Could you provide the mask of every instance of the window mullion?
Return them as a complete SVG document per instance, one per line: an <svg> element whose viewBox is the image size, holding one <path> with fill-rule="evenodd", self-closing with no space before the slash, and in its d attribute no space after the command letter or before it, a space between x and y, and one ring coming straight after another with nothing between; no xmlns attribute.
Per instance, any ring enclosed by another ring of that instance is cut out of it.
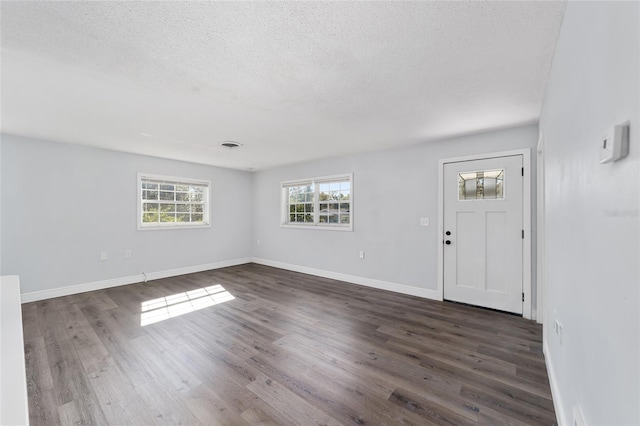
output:
<svg viewBox="0 0 640 426"><path fill-rule="evenodd" d="M319 185L318 185L314 182L313 181L314 191L314 199L313 197L314 206L313 210L314 212L314 225L318 225L319 221Z"/></svg>
<svg viewBox="0 0 640 426"><path fill-rule="evenodd" d="M177 225L178 224L177 217L178 212L176 211L178 210L177 205L177 187L178 183L176 182L174 183L173 184L173 191L174 203L173 201L174 209L174 221Z"/></svg>

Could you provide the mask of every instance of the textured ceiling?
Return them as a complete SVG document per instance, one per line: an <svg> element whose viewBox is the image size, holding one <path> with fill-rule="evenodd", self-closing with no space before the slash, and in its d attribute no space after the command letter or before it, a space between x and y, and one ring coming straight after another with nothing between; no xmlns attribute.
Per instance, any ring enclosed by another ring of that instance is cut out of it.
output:
<svg viewBox="0 0 640 426"><path fill-rule="evenodd" d="M234 168L261 169L287 163L407 145L450 136L537 121L547 77L566 3L562 2L92 2L1 2L1 115L3 132ZM240 141L244 146L233 151L218 146L224 140Z"/></svg>

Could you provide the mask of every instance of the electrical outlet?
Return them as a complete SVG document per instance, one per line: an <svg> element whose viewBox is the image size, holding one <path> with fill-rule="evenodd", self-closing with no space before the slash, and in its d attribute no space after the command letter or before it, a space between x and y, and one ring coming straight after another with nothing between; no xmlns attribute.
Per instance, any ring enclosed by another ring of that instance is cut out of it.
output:
<svg viewBox="0 0 640 426"><path fill-rule="evenodd" d="M125 258L131 258L132 252L131 254L131 250L125 250Z"/></svg>
<svg viewBox="0 0 640 426"><path fill-rule="evenodd" d="M100 255L100 260L102 261L106 261L108 259L108 255L107 252L101 252Z"/></svg>
<svg viewBox="0 0 640 426"><path fill-rule="evenodd" d="M365 255L364 251L360 250L362 251L359 251L359 257L360 259L364 259Z"/></svg>
<svg viewBox="0 0 640 426"><path fill-rule="evenodd" d="M429 225L429 218L427 217L421 217L419 220L419 225L422 227L428 227Z"/></svg>

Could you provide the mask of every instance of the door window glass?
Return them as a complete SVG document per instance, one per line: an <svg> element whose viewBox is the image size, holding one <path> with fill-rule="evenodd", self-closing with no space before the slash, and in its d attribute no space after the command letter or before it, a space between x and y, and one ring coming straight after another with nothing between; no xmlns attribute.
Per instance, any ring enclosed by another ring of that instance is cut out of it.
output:
<svg viewBox="0 0 640 426"><path fill-rule="evenodd" d="M465 200L492 199L504 199L504 169L494 170L467 172L458 173L458 200Z"/></svg>

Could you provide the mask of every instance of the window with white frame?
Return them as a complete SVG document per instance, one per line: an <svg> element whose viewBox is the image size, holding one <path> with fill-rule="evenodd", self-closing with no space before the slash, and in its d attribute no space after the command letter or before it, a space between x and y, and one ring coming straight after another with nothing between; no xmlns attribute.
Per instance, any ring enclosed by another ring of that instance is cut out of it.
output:
<svg viewBox="0 0 640 426"><path fill-rule="evenodd" d="M328 229L353 230L352 204L353 200L353 177L351 173L346 175L331 176L282 182L282 225L296 227L311 227Z"/></svg>
<svg viewBox="0 0 640 426"><path fill-rule="evenodd" d="M153 175L139 173L138 178L138 229L153 229L206 227L210 226L209 215L209 199L210 185L209 181L184 178Z"/></svg>

